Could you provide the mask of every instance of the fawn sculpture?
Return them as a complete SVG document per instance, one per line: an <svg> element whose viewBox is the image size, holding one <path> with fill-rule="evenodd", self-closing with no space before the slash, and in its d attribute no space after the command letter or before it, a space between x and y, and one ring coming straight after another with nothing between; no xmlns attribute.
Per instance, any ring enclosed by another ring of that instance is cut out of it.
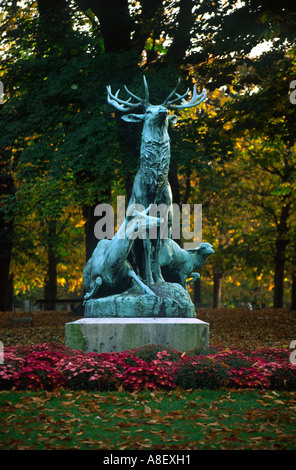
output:
<svg viewBox="0 0 296 470"><path fill-rule="evenodd" d="M170 163L170 140L168 132L169 123L175 124L178 118L174 115L169 114L169 110L180 110L196 106L206 99L206 89L198 95L195 86L190 100L186 102L185 97L189 94L189 89L182 95L176 93L181 80L161 105L152 105L149 101L149 92L147 82L144 75L145 98L141 98L133 94L125 87L126 91L130 97L126 100L119 99L119 89L113 96L110 85L107 87L108 97L108 103L118 110L123 112L135 110L141 107L146 111L142 114L123 114L122 119L128 122L143 122L143 127L140 154L140 167L136 175L133 186L130 204L135 203L140 204L144 207L152 205L165 207L165 215L161 214L167 231L167 237L171 238L172 216L172 193L168 178ZM160 230L158 230L156 237L149 237L148 231L143 241L144 253L145 279L148 285L164 281L159 262L159 252L161 243ZM140 273L142 262L135 244L132 249L136 265L135 269ZM175 103L181 100L181 105Z"/></svg>
<svg viewBox="0 0 296 470"><path fill-rule="evenodd" d="M187 284L191 283L200 278L199 272L194 272L205 264L209 256L215 253L211 244L203 242L196 248L186 250L182 248L172 239L165 239L161 247L159 259L163 274L164 277L167 282L177 282L185 289L187 289ZM191 280L187 281L189 277Z"/></svg>

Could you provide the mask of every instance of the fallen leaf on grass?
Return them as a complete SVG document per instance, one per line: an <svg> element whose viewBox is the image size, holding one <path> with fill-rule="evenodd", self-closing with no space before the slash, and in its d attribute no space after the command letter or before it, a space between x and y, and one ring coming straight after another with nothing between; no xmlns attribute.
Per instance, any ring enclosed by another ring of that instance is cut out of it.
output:
<svg viewBox="0 0 296 470"><path fill-rule="evenodd" d="M64 417L75 418L75 415L71 413L65 412L64 412L60 415Z"/></svg>
<svg viewBox="0 0 296 470"><path fill-rule="evenodd" d="M63 401L62 404L63 406L68 407L73 405L74 403L75 405L76 400L72 400L70 401Z"/></svg>

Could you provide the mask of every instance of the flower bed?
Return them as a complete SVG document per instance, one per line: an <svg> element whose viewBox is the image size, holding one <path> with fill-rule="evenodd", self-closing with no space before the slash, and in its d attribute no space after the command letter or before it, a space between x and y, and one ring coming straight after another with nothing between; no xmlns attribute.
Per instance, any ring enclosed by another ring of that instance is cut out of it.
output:
<svg viewBox="0 0 296 470"><path fill-rule="evenodd" d="M238 388L285 390L296 390L296 365L289 362L290 350L275 348L264 348L253 351L242 351L226 348L195 348L188 355L160 345L148 345L128 351L98 354L72 350L58 343L45 343L32 346L17 346L4 349L4 363L0 365L0 390L8 390L13 388L17 390L52 390L59 387L75 390L101 391L116 390L134 391L143 389L150 390L168 390L176 388L191 389L203 388L214 389L223 387Z"/></svg>

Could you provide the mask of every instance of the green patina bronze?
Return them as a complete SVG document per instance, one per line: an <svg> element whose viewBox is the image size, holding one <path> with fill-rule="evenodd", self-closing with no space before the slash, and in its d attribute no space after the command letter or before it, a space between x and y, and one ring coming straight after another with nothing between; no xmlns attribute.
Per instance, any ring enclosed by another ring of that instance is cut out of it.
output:
<svg viewBox="0 0 296 470"><path fill-rule="evenodd" d="M85 317L195 317L195 310L187 290L187 284L196 280L200 276L197 271L214 251L210 243L202 243L196 250L184 250L172 239L171 234L173 216L172 211L172 194L168 178L170 163L170 140L168 132L169 124L175 124L178 118L168 111L185 109L196 106L206 99L206 89L197 95L195 85L190 101L185 101L189 91L182 95L177 93L178 85L161 105L152 105L149 101L148 85L144 76L145 98L139 98L125 88L130 98L124 101L119 98L119 89L113 96L111 87L107 87L108 103L121 112L143 109L145 113L139 114L132 113L123 115L122 119L128 122L143 122L143 127L140 154L140 166L135 178L126 217L115 236L110 240L105 239L98 242L91 258L86 265L83 274L85 291ZM149 212L151 205L165 208L160 217L153 217ZM161 234L164 227L167 236L163 238ZM156 229L155 236L151 236L151 229ZM146 210L137 210L138 205Z"/></svg>

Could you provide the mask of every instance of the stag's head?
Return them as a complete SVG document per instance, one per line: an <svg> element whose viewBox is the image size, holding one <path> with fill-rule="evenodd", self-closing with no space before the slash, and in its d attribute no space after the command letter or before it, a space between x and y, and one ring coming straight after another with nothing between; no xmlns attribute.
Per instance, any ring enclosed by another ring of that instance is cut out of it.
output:
<svg viewBox="0 0 296 470"><path fill-rule="evenodd" d="M140 98L129 91L125 85L125 89L130 98L125 101L119 98L120 89L113 96L110 85L107 87L108 97L108 103L117 109L124 112L134 110L141 107L145 109L144 114L137 114L131 113L122 116L122 119L128 122L143 122L143 139L148 141L153 140L164 142L169 139L167 134L169 122L175 124L178 118L174 114L170 114L169 110L179 109L178 110L190 108L196 106L206 99L206 90L203 90L201 94L197 94L196 88L194 84L192 96L190 100L186 102L185 98L189 92L189 88L183 96L176 93L180 83L180 79L175 88L161 105L152 105L149 101L149 92L147 82L144 75L145 98ZM181 104L175 104L175 103L181 100Z"/></svg>

